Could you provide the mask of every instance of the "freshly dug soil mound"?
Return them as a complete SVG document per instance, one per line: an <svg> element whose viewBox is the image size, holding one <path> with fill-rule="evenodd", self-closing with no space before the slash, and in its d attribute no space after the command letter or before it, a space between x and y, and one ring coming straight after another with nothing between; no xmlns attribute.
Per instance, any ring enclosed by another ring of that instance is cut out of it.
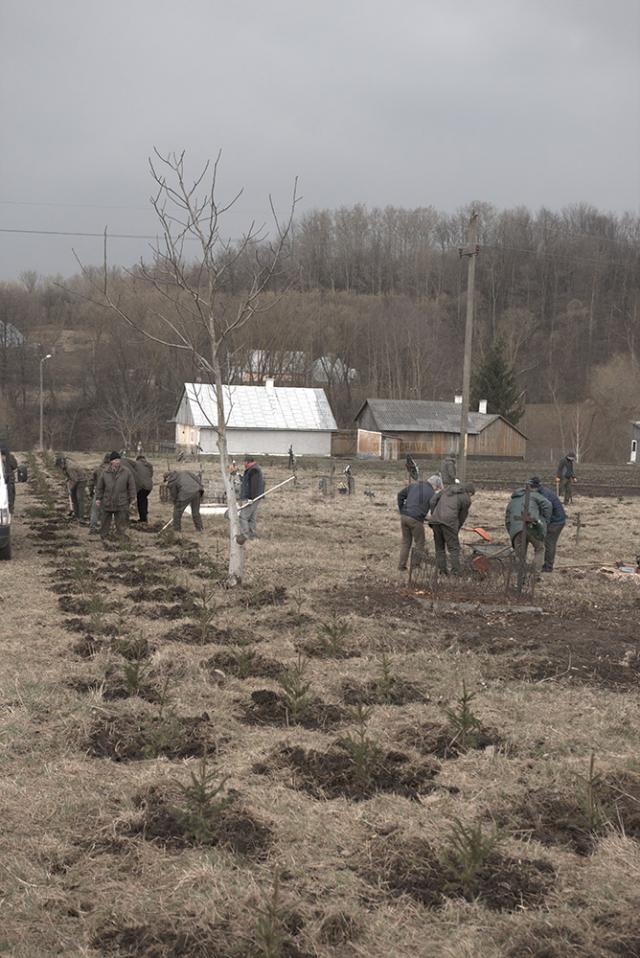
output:
<svg viewBox="0 0 640 958"><path fill-rule="evenodd" d="M344 700L348 705L377 705L402 705L414 702L421 702L428 701L429 696L415 684L401 678L393 677L388 681L376 679L364 683L349 679L343 681L341 687Z"/></svg>
<svg viewBox="0 0 640 958"><path fill-rule="evenodd" d="M251 694L251 702L243 706L244 714L243 719L247 724L286 726L297 724L309 729L321 729L334 726L344 720L346 716L345 710L339 706L325 703L317 698L310 699L304 708L301 708L295 718L282 695L272 690L263 689L255 691Z"/></svg>
<svg viewBox="0 0 640 958"><path fill-rule="evenodd" d="M453 732L449 726L428 722L417 725L407 726L400 730L398 737L403 744L415 749L423 755L434 755L440 758L454 759L471 750L480 750L492 745L497 746L504 746L504 741L495 730L483 727L468 733L464 742Z"/></svg>
<svg viewBox="0 0 640 958"><path fill-rule="evenodd" d="M242 679L249 677L271 678L276 679L283 675L286 670L284 664L261 655L250 649L230 649L218 652L200 665L208 671L220 670L235 677Z"/></svg>
<svg viewBox="0 0 640 958"><path fill-rule="evenodd" d="M187 811L184 807L184 801L175 788L151 786L135 797L134 802L140 810L140 818L126 826L126 834L141 834L145 839L156 841L166 846L178 848L200 844L225 847L237 854L249 857L263 858L272 841L272 830L242 807L237 797L210 823L207 836L198 842L194 839Z"/></svg>
<svg viewBox="0 0 640 958"><path fill-rule="evenodd" d="M206 712L199 716L178 716L172 713L162 717L138 712L132 713L124 712L106 715L102 712L94 717L87 740L87 752L94 757L109 758L115 761L132 761L157 757L161 755L174 759L214 753L223 740L216 733Z"/></svg>
<svg viewBox="0 0 640 958"><path fill-rule="evenodd" d="M262 641L262 637L248 630L225 628L217 628L212 625L207 626L204 635L204 642L202 627L194 623L187 622L175 628L164 634L163 639L170 642L181 642L192 645L214 644L223 645L248 645Z"/></svg>
<svg viewBox="0 0 640 958"><path fill-rule="evenodd" d="M434 848L423 838L400 839L392 835L372 842L362 863L356 870L372 884L385 889L391 897L407 895L429 908L442 908L448 899L478 900L492 911L510 911L541 905L555 881L555 870L547 860L515 859L493 851L479 868L473 878L465 882L460 878L460 869L442 853L439 857Z"/></svg>
<svg viewBox="0 0 640 958"><path fill-rule="evenodd" d="M433 780L440 770L437 762L412 763L410 758L404 753L376 750L371 756L363 775L358 768L351 753L338 742L326 752L285 745L271 753L270 762L254 764L253 771L258 774L266 774L273 770L287 769L294 772L294 780L289 786L304 791L318 799L330 799L344 797L358 801L367 799L379 792L391 792L414 798L432 791L435 787Z"/></svg>

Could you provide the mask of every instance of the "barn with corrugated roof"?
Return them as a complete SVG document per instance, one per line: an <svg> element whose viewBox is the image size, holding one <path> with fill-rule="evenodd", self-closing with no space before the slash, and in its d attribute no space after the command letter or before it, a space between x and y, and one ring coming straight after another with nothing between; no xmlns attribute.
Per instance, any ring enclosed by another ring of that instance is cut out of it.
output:
<svg viewBox="0 0 640 958"><path fill-rule="evenodd" d="M296 455L331 456L331 434L337 427L333 414L324 390L319 388L276 387L269 379L264 386L238 385L223 385L223 391L228 450L230 455L237 456L247 453L258 455L287 455L290 445ZM217 454L217 405L215 389L211 384L185 383L174 419L176 446L183 451Z"/></svg>
<svg viewBox="0 0 640 958"><path fill-rule="evenodd" d="M367 399L355 416L358 429L369 432L375 432L399 441L399 453L440 456L459 451L461 408L459 402L446 402L415 400ZM500 415L474 411L469 413L468 430L468 457L506 459L524 459L526 452L526 436L513 424Z"/></svg>

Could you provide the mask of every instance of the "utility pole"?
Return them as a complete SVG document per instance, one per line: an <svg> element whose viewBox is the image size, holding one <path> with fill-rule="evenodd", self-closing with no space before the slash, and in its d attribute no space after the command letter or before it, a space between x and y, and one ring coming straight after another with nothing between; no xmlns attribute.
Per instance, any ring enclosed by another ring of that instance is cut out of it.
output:
<svg viewBox="0 0 640 958"><path fill-rule="evenodd" d="M460 439L457 470L457 475L462 482L466 479L468 436L468 421L470 397L471 363L473 332L475 271L476 259L479 252L478 239L478 213L473 211L469 221L467 233L467 247L459 249L459 256L468 258L467 302L464 353L462 402L460 428Z"/></svg>
<svg viewBox="0 0 640 958"><path fill-rule="evenodd" d="M44 399L43 376L43 366L46 361L52 358L52 354L46 354L40 361L40 380L39 425L39 451L42 452L44 448Z"/></svg>

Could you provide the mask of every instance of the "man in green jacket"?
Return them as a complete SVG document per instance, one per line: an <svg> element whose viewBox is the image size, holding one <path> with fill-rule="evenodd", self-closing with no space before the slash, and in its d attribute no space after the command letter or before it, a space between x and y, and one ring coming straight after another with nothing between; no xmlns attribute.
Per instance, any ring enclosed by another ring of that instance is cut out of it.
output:
<svg viewBox="0 0 640 958"><path fill-rule="evenodd" d="M526 542L524 546L526 553L529 543L534 547L534 567L537 574L541 572L544 561L547 528L552 514L552 505L541 493L529 487L529 495L526 520ZM524 520L526 489L522 488L515 491L512 495L505 512L505 525L517 555L522 547L522 538L524 527Z"/></svg>
<svg viewBox="0 0 640 958"><path fill-rule="evenodd" d="M103 541L108 538L112 522L115 521L116 535L120 538L126 538L126 531L128 524L130 503L136 499L136 487L131 471L122 465L120 452L114 451L109 455L109 466L99 474L96 485L96 506L101 509L103 516L100 531L100 535Z"/></svg>

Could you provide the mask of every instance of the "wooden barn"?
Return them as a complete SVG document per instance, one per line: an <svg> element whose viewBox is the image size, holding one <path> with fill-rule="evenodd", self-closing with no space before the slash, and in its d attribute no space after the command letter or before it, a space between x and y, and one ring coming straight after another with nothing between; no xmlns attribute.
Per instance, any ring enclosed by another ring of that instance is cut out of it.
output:
<svg viewBox="0 0 640 958"><path fill-rule="evenodd" d="M459 449L461 408L459 403L412 400L367 399L356 415L356 424L359 429L382 433L386 437L392 437L400 440L400 455L409 453L427 456L441 456ZM524 459L526 452L526 436L515 426L499 415L482 412L470 412L468 427L468 454L470 458Z"/></svg>

